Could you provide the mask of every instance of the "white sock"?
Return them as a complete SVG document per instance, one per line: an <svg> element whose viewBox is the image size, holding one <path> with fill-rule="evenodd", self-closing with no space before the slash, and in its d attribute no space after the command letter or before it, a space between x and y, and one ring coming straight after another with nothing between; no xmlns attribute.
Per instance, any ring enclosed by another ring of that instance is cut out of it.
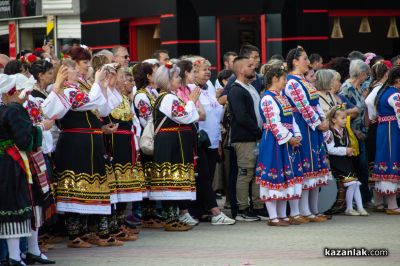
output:
<svg viewBox="0 0 400 266"><path fill-rule="evenodd" d="M351 184L351 185L347 187L346 194L346 210L353 210L353 201L355 190L357 186L357 184Z"/></svg>
<svg viewBox="0 0 400 266"><path fill-rule="evenodd" d="M396 200L396 194L392 195L389 195L385 198L387 198L388 209L397 209L399 208Z"/></svg>
<svg viewBox="0 0 400 266"><path fill-rule="evenodd" d="M268 201L265 203L269 214L270 219L273 219L273 222L277 222L278 221L277 210L277 202L274 200L270 200L272 201Z"/></svg>
<svg viewBox="0 0 400 266"><path fill-rule="evenodd" d="M302 197L301 197L299 206L300 208L300 212L302 216L309 216L313 217L314 215L311 214L309 207L309 190L303 190L302 193Z"/></svg>
<svg viewBox="0 0 400 266"><path fill-rule="evenodd" d="M376 206L383 205L384 203L382 194L379 193L374 190L373 191L374 205Z"/></svg>
<svg viewBox="0 0 400 266"><path fill-rule="evenodd" d="M279 218L286 218L287 216L286 212L287 206L287 201L278 201L277 204L277 213Z"/></svg>
<svg viewBox="0 0 400 266"><path fill-rule="evenodd" d="M363 206L362 199L360 191L360 184L357 184L355 190L354 195L354 199L356 203L357 209L358 210L360 211L364 209Z"/></svg>
<svg viewBox="0 0 400 266"><path fill-rule="evenodd" d="M319 189L318 187L309 191L309 202L312 215L313 214L317 214L319 213L318 208L318 201L319 193Z"/></svg>
<svg viewBox="0 0 400 266"><path fill-rule="evenodd" d="M28 252L36 256L39 256L41 253L40 248L39 250L38 239L38 229L36 230L31 229L31 237L28 238Z"/></svg>
<svg viewBox="0 0 400 266"><path fill-rule="evenodd" d="M300 215L299 206L299 199L293 199L295 200L291 200L289 201L290 209L290 215L291 217L295 217Z"/></svg>
<svg viewBox="0 0 400 266"><path fill-rule="evenodd" d="M20 252L21 254L20 247L20 238L12 238L10 239L6 239L9 253L9 258L14 260L17 261L21 261Z"/></svg>

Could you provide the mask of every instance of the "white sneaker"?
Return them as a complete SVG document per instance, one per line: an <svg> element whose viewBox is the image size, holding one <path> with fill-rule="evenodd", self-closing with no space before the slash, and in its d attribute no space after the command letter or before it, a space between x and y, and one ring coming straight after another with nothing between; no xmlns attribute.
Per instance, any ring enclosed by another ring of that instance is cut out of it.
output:
<svg viewBox="0 0 400 266"><path fill-rule="evenodd" d="M222 212L219 215L215 216L212 217L211 222L212 225L231 225L235 224L236 221L235 220L228 217Z"/></svg>
<svg viewBox="0 0 400 266"><path fill-rule="evenodd" d="M348 209L345 211L345 215L352 216L360 216L360 213L356 211L353 209Z"/></svg>
<svg viewBox="0 0 400 266"><path fill-rule="evenodd" d="M369 216L369 213L364 209L360 209L362 210L357 210L357 211L360 215L361 216Z"/></svg>
<svg viewBox="0 0 400 266"><path fill-rule="evenodd" d="M179 220L180 221L183 223L187 224L188 225L195 226L199 224L199 222L192 217L189 213L184 213L186 214L180 215Z"/></svg>

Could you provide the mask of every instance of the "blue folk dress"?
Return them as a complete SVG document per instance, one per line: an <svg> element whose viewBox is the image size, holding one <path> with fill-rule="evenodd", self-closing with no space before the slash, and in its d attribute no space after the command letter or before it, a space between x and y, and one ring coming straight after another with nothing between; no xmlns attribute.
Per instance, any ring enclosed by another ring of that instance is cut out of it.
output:
<svg viewBox="0 0 400 266"><path fill-rule="evenodd" d="M288 75L288 81L285 88L284 93L288 98L293 108L293 115L297 124L298 124L302 137L300 149L304 178L303 185L303 190L309 190L319 186L326 185L328 181L332 176L330 171L326 149L324 142L323 133L317 129L318 126L325 117L324 113L319 104L319 96L315 87L302 76L298 75Z"/></svg>
<svg viewBox="0 0 400 266"><path fill-rule="evenodd" d="M378 122L376 142L376 153L373 171L372 174L372 180L375 181L375 190L380 193L387 195L398 193L400 193L400 91L394 87L389 87L378 100L377 109L379 115L378 118Z"/></svg>
<svg viewBox="0 0 400 266"><path fill-rule="evenodd" d="M288 200L301 197L303 176L299 148L294 148L289 144L289 140L295 136L301 137L298 127L294 120L292 113L292 108L286 97L274 91L266 91L260 103L260 111L263 121L263 133L259 148L259 153L256 171L256 176L257 182L260 186L260 197L262 201L275 200Z"/></svg>

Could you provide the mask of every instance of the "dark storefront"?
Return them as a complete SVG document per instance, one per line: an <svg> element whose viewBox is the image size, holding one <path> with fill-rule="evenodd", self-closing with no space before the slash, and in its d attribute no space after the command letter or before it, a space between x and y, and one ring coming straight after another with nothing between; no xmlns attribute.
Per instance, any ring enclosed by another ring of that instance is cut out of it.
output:
<svg viewBox="0 0 400 266"><path fill-rule="evenodd" d="M253 0L249 1L239 0L162 0L130 1L126 0L100 1L81 0L82 42L95 49L110 48L115 45L123 45L129 48L134 61L148 58L154 50L159 48L169 50L172 57L184 54L201 54L211 61L215 70L220 69L221 65L220 59L222 54L229 50L238 51L242 43L251 43L261 48L263 63L274 54L286 54L289 49L301 44L309 53L313 52L320 53L327 61L330 57L346 55L353 50L372 51L387 57L400 53L400 38L386 38L391 17L396 17L397 26L400 26L400 1L386 0L375 1L369 0L328 0L324 1L308 0ZM335 17L339 17L343 38L332 40L331 35ZM367 17L371 28L371 33L359 33L359 28L362 17Z"/></svg>

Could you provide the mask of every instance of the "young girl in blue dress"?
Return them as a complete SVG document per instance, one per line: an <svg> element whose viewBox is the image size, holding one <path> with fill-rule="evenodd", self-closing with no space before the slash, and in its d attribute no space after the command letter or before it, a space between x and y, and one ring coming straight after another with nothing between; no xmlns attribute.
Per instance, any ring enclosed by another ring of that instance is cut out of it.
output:
<svg viewBox="0 0 400 266"><path fill-rule="evenodd" d="M400 67L396 66L389 71L388 78L385 84L383 85L376 98L376 104L378 116L378 122L376 140L376 152L372 176L372 180L375 181L375 190L379 193L386 197L388 206L386 213L392 215L400 215L400 209L396 201L396 196L400 191Z"/></svg>
<svg viewBox="0 0 400 266"><path fill-rule="evenodd" d="M286 72L281 62L277 64L267 65L266 69L265 80L267 87L260 103L260 110L263 120L263 133L259 149L259 155L257 164L256 175L257 181L260 186L260 196L261 200L265 201L270 218L267 225L274 226L286 226L290 224L301 224L294 220L287 218L286 213L287 202L301 197L303 176L299 150L298 148L301 140L301 134L295 121L292 114L292 108L286 97L281 95L286 83Z"/></svg>

